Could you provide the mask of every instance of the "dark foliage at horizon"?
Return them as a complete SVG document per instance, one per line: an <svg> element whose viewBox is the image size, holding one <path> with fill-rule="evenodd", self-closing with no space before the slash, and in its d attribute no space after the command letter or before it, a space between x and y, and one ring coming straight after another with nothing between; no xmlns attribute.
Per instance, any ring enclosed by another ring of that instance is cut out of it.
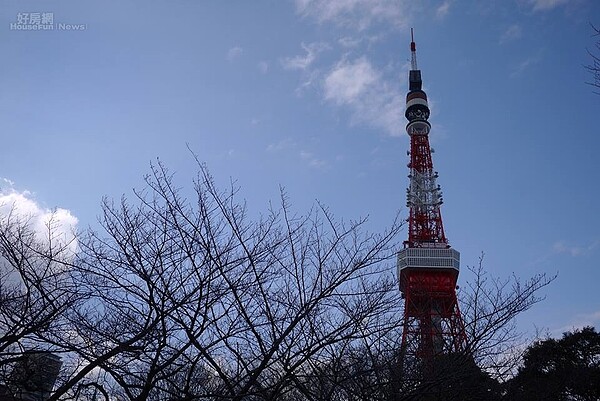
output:
<svg viewBox="0 0 600 401"><path fill-rule="evenodd" d="M527 349L523 357L523 365L516 376L507 383L507 399L518 401L535 399L556 401L569 400L596 401L600 399L600 334L592 327L586 327L580 330L564 333L562 339L555 339L551 338L536 342Z"/></svg>

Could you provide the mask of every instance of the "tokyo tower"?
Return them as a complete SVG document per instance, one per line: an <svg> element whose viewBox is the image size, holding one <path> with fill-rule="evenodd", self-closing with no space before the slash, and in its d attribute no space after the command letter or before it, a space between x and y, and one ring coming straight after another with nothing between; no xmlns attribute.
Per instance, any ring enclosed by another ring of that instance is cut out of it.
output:
<svg viewBox="0 0 600 401"><path fill-rule="evenodd" d="M435 182L439 174L433 170L432 153L428 137L431 127L428 121L430 114L426 94L422 89L421 71L417 68L416 47L411 29L411 69L409 73L409 91L406 98L406 108L405 115L408 121L406 129L410 139L409 186L407 190L407 206L410 211L409 217L408 240L404 241L404 247L398 254L397 264L400 290L405 301L403 323L402 349L405 356L412 356L417 360L428 362L436 356L464 351L466 346L464 326L460 313L456 293L456 285L459 272L460 254L448 244L444 231L440 209L442 198L440 186Z"/></svg>

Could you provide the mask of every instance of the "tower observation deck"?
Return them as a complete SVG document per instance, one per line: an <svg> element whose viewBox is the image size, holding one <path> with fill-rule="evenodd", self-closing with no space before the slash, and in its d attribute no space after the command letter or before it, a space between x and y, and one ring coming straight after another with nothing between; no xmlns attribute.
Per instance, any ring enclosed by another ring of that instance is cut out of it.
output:
<svg viewBox="0 0 600 401"><path fill-rule="evenodd" d="M466 340L463 323L457 302L456 287L460 264L460 253L450 246L445 235L440 208L443 202L440 185L437 184L438 173L434 171L429 136L431 125L428 121L430 114L426 93L422 89L421 71L417 68L416 47L411 29L411 69L409 73L409 91L406 97L406 106L405 115L408 121L406 130L410 138L409 186L407 190L407 206L409 210L408 238L404 243L404 248L398 253L397 266L400 290L405 300L402 345L403 352L425 360L437 355L461 351L465 348Z"/></svg>

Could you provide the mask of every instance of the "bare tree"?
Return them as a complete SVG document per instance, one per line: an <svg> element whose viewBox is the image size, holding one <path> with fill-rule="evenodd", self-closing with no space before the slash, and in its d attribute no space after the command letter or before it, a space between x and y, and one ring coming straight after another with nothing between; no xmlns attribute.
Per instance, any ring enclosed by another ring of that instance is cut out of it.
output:
<svg viewBox="0 0 600 401"><path fill-rule="evenodd" d="M80 251L72 273L86 299L67 311L65 315L70 324L68 332L54 332L43 336L44 340L62 349L66 364L65 375L51 399L80 398L92 393L132 400L159 399L280 399L296 392L310 398L306 384L314 369L328 361L342 346L377 339L399 325L401 303L392 272L396 245L393 241L401 226L398 222L381 235L364 232L365 219L347 223L337 222L328 208L318 205L305 216L293 214L284 193L280 205L256 220L251 220L243 203L236 202L237 189L219 190L204 166L200 165L192 203L183 198L165 167L159 164L153 166L144 190L137 192L134 203L124 199L117 205L105 199L101 221L103 232L91 231L80 237Z"/></svg>
<svg viewBox="0 0 600 401"><path fill-rule="evenodd" d="M67 323L64 319L65 312L79 301L79 294L68 267L73 257L73 245L74 237L66 238L56 230L57 222L53 214L46 223L44 236L34 228L30 217L17 213L13 205L4 205L9 212L0 215L0 379L5 392L14 393L15 388L24 384L21 375L15 373L15 369L28 365L28 360L39 359L40 353L47 353L55 349L42 339L47 333L56 330L62 331Z"/></svg>
<svg viewBox="0 0 600 401"><path fill-rule="evenodd" d="M524 282L515 276L504 279L492 276L483 269L483 253L477 267L469 268L474 275L474 279L466 284L466 288L460 292L461 309L464 319L469 351L479 366L498 379L504 379L516 372L518 366L527 341L516 325L516 318L544 299L538 292L550 283L557 277L544 274L537 274Z"/></svg>
<svg viewBox="0 0 600 401"><path fill-rule="evenodd" d="M595 43L595 50L593 51L588 50L588 53L591 58L591 63L584 67L588 70L592 77L591 81L587 82L588 84L593 86L596 88L600 88L600 38ZM591 24L591 27L594 32L593 37L600 37L600 29Z"/></svg>
<svg viewBox="0 0 600 401"><path fill-rule="evenodd" d="M87 230L78 236L78 254L67 254L65 245L54 240L52 223L47 227L49 240L40 244L25 223L5 218L0 227L0 244L6 276L19 272L19 286L2 281L0 303L0 353L0 368L4 362L9 378L11 365L26 349L49 350L62 358L61 374L49 400L290 400L407 400L452 394L456 399L464 398L462 391L486 378L486 371L499 378L512 368L514 360L505 356L517 339L513 320L540 300L536 293L553 279L537 275L529 281L490 279L480 265L475 271L475 280L460 293L471 354L440 359L440 374L434 382L411 371L401 368L402 303L395 276L396 237L403 225L396 219L388 230L376 235L365 230L366 220L339 222L325 206L317 204L305 216L294 213L283 190L279 204L253 219L233 183L226 191L218 188L204 165L198 162L199 172L189 201L163 164L152 165L143 189L117 203L104 199L99 230Z"/></svg>
<svg viewBox="0 0 600 401"><path fill-rule="evenodd" d="M425 368L421 360L407 360L405 356L399 355L399 344L388 341L381 347L364 347L359 354L363 357L353 361L345 360L341 375L330 367L326 370L333 376L331 382L337 380L337 389L352 389L347 393L355 396L359 394L366 395L356 399L383 400L481 400L489 401L502 399L501 383L516 372L529 339L517 328L516 319L524 312L543 300L540 291L554 280L557 276L536 275L524 281L515 276L503 279L492 276L483 267L483 254L477 267L470 268L474 278L465 284L459 294L468 342L466 352L436 356ZM392 338L401 338L399 330L392 333Z"/></svg>

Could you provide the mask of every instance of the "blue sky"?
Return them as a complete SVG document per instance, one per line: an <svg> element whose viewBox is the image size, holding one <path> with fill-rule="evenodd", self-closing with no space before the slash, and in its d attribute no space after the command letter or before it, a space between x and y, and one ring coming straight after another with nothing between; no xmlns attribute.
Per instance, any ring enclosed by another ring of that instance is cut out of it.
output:
<svg viewBox="0 0 600 401"><path fill-rule="evenodd" d="M450 244L461 252L463 267L475 265L484 251L486 269L500 278L515 274L524 279L537 273L560 274L557 280L543 292L548 298L524 316L520 324L531 333L538 327L556 333L586 324L600 325L600 233L598 133L600 98L586 82L590 78L583 66L590 62L586 51L594 46L590 24L600 25L600 3L595 0L430 0L417 2L400 0L106 1L63 0L57 1L2 0L0 7L0 72L0 185L4 199L20 200L41 216L58 206L67 223L81 228L95 224L102 196L119 197L142 185L142 177L157 156L176 174L181 185L190 188L195 169L187 145L208 165L218 182L226 186L232 177L239 183L252 211L260 212L278 197L279 184L285 187L297 212L305 211L316 199L327 204L339 218L350 219L369 214L372 230L383 230L399 211L406 217L405 198L408 138L403 117L409 62L410 26L415 28L419 66L430 101L434 162L444 194L443 219ZM53 30L27 31L11 28L20 15L52 15ZM459 281L469 279L466 267Z"/></svg>

